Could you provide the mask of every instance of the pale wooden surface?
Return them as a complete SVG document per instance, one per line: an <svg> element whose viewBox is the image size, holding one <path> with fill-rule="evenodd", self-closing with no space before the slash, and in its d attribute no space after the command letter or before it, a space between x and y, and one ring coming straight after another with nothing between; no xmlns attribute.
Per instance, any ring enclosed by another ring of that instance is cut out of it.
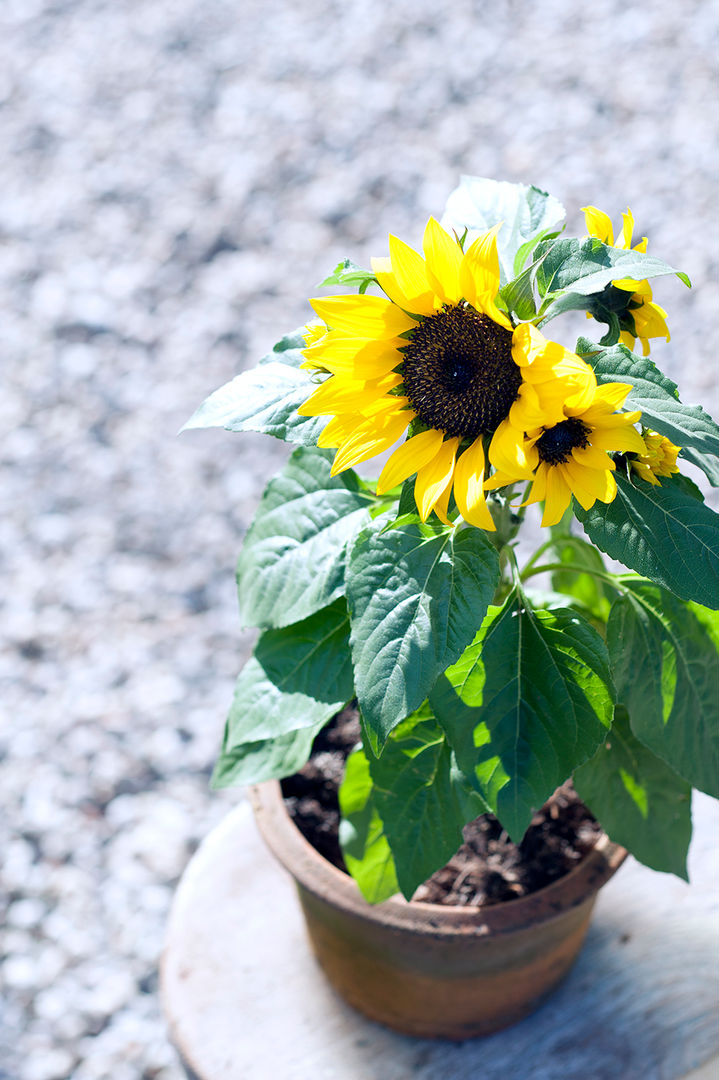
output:
<svg viewBox="0 0 719 1080"><path fill-rule="evenodd" d="M699 795L694 803L695 835L690 862L691 886L628 861L600 895L585 948L566 982L534 1016L489 1038L459 1044L404 1038L365 1020L341 1002L327 986L309 951L291 881L262 846L247 803L240 804L207 838L188 867L177 892L169 924L163 971L163 999L173 1038L201 1080L519 1080L719 1080L719 803Z"/></svg>

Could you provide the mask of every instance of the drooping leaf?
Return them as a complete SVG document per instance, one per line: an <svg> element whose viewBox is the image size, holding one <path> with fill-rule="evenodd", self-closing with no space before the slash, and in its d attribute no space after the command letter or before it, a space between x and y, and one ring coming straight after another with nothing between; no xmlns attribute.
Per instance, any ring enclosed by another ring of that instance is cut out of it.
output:
<svg viewBox="0 0 719 1080"><path fill-rule="evenodd" d="M601 348L584 337L577 341L577 351L594 369L598 383L625 382L633 387L626 401L625 409L642 409L642 424L657 431L682 448L691 447L712 459L714 471L719 465L719 427L700 405L685 405L679 401L676 384L660 372L651 360L637 356L624 346L618 345L611 348ZM702 467L698 459L695 463Z"/></svg>
<svg viewBox="0 0 719 1080"><path fill-rule="evenodd" d="M629 479L616 470L617 497L607 505L598 503L588 512L575 503L575 512L590 540L608 555L673 592L682 599L695 601L712 608L719 608L719 516L672 478L662 478L661 486L653 486L635 476Z"/></svg>
<svg viewBox="0 0 719 1080"><path fill-rule="evenodd" d="M244 625L264 627L283 627L299 621L328 605L343 593L346 549L348 542L369 519L367 508L372 501L352 470L331 478L331 455L319 450L300 447L294 451L284 470L269 483L248 533L238 562L237 577L240 616Z"/></svg>
<svg viewBox="0 0 719 1080"><path fill-rule="evenodd" d="M715 797L719 797L719 617L713 612L682 602L664 588L640 579L626 578L622 581L628 592L614 603L607 626L607 641L619 700L627 708L632 729L636 737L691 784Z"/></svg>
<svg viewBox="0 0 719 1080"><path fill-rule="evenodd" d="M358 288L360 293L364 293L370 284L376 283L377 280L373 272L364 269L345 257L321 283L318 287L322 288L341 285L350 288Z"/></svg>
<svg viewBox="0 0 719 1080"><path fill-rule="evenodd" d="M351 662L349 652L349 625L344 598L300 622L286 628L270 630L261 635L252 658L246 663L237 680L228 719L225 743L227 751L243 743L270 739L329 720L353 695Z"/></svg>
<svg viewBox="0 0 719 1080"><path fill-rule="evenodd" d="M497 243L502 283L510 282L515 276L515 257L519 251L539 234L555 226L565 218L565 209L557 199L536 187L469 176L462 176L459 186L450 194L441 223L448 230L454 230L461 236L466 227L468 233L465 244L465 250L478 235L500 222L504 223L497 236Z"/></svg>
<svg viewBox="0 0 719 1080"><path fill-rule="evenodd" d="M322 377L299 368L304 359L301 350L306 346L300 329L282 339L255 367L243 372L210 395L187 422L181 430L200 428L221 427L231 431L253 431L271 435L282 440L307 445L315 445L319 435L327 423L327 417L301 417L295 411L311 394Z"/></svg>
<svg viewBox="0 0 719 1080"><path fill-rule="evenodd" d="M481 530L469 527L455 530L438 524L422 524L418 518L382 531L383 519L378 519L360 535L351 552L346 576L346 592L351 619L351 638L356 690L363 716L381 745L395 726L422 704L439 674L458 658L480 625L494 592L499 576L497 552Z"/></svg>
<svg viewBox="0 0 719 1080"><path fill-rule="evenodd" d="M310 755L314 738L327 720L321 720L310 727L292 731L274 738L234 744L226 729L225 739L211 779L211 785L213 789L258 783L273 779L281 779L296 772L305 765Z"/></svg>
<svg viewBox="0 0 719 1080"><path fill-rule="evenodd" d="M465 800L461 784L452 767L452 753L442 728L425 705L395 728L385 746L380 758L369 755L369 769L374 785L374 801L393 855L398 881L403 895L409 900L417 887L454 855L463 841L462 830L465 823Z"/></svg>
<svg viewBox="0 0 719 1080"><path fill-rule="evenodd" d="M544 241L538 245L535 254L541 262L537 270L536 281L540 296L544 297L541 313L543 317L539 327L570 307L582 307L578 300L574 303L567 297L586 297L600 292L614 280L627 279L639 281L674 273L689 286L689 281L686 275L668 265L664 261L640 252L611 247L592 237Z"/></svg>
<svg viewBox="0 0 719 1080"><path fill-rule="evenodd" d="M346 865L368 903L379 903L399 891L394 862L382 821L377 810L376 795L369 768L369 762L361 746L351 753L347 761L345 775L339 790L341 817L339 837Z"/></svg>
<svg viewBox="0 0 719 1080"><path fill-rule="evenodd" d="M612 840L622 845L641 862L655 870L674 873L687 880L686 858L692 831L691 810L691 786L633 735L625 709L620 706L616 708L614 724L606 741L588 762L574 772L574 785L580 797L592 811Z"/></svg>
<svg viewBox="0 0 719 1080"><path fill-rule="evenodd" d="M605 736L612 718L613 692L606 648L599 634L573 610L532 611L525 596L514 589L501 608L491 608L476 639L454 666L439 679L429 698L455 752L459 766L515 841L520 841L534 813L577 767L593 755Z"/></svg>
<svg viewBox="0 0 719 1080"><path fill-rule="evenodd" d="M711 485L715 487L719 487L719 460L712 455L704 454L693 448L684 448L678 458L687 460L702 470Z"/></svg>

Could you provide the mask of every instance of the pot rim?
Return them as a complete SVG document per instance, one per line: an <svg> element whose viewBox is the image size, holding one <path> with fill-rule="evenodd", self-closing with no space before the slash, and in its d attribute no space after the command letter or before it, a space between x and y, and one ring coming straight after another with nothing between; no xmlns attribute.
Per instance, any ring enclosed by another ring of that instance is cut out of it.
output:
<svg viewBox="0 0 719 1080"><path fill-rule="evenodd" d="M260 833L274 855L301 887L319 899L329 902L360 919L374 921L379 918L386 924L401 929L407 928L433 935L459 936L470 934L497 934L513 932L541 922L548 922L586 901L618 870L629 853L603 832L590 852L570 871L552 883L526 896L492 905L443 905L417 901L408 901L398 894L379 904L373 905L366 902L353 878L330 863L308 842L294 823L285 807L279 781L273 780L249 787L248 792Z"/></svg>

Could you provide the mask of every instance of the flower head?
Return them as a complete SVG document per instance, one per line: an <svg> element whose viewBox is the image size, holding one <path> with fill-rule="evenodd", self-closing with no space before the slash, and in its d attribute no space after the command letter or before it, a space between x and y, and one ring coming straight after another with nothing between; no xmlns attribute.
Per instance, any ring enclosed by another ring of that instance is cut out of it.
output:
<svg viewBox="0 0 719 1080"><path fill-rule="evenodd" d="M525 381L535 386L565 380L554 396L564 399L569 385L577 393L594 375L585 363L526 325L515 327L499 303L500 276L496 242L497 226L480 235L465 252L457 239L430 218L424 233L423 256L394 236L389 237L390 258L373 260L373 269L384 296L346 295L310 301L327 332L310 331L304 366L329 371L330 376L298 410L302 415L331 415L318 445L337 448L333 475L389 449L411 427L408 439L391 454L378 480L378 493L384 493L416 473L415 500L423 521L434 511L445 523L451 493L464 520L489 531L495 528L483 489L486 467L484 440L507 418Z"/></svg>
<svg viewBox="0 0 719 1080"><path fill-rule="evenodd" d="M584 509L590 509L597 500L608 503L616 497L615 464L610 452L640 452L645 444L633 425L641 416L640 412L617 413L632 388L624 383L609 383L599 386L595 384L591 392L585 389L565 401L561 414L547 410L548 419L527 429L523 427L527 420L539 420L542 410L542 392L531 391L528 403L520 401L505 422L496 431L489 454L497 464L497 471L485 485L487 489L502 487L521 480L532 482L526 504L545 501L542 526L552 526L560 520L574 495Z"/></svg>
<svg viewBox="0 0 719 1080"><path fill-rule="evenodd" d="M652 300L652 292L647 280L619 279L611 282L613 287L629 294L624 312L620 316L621 331L619 341L632 350L637 337L642 343L644 357L650 353L649 338L662 337L669 341L670 335L666 323L666 311ZM646 236L632 248L634 220L629 207L623 215L622 229L615 241L611 220L607 214L593 206L583 207L588 234L611 246L627 250L633 250L644 253L648 242Z"/></svg>
<svg viewBox="0 0 719 1080"><path fill-rule="evenodd" d="M659 477L667 477L680 471L676 463L680 448L675 445L667 438L649 429L644 429L642 436L645 451L630 460L630 468L643 479L654 486L660 486Z"/></svg>

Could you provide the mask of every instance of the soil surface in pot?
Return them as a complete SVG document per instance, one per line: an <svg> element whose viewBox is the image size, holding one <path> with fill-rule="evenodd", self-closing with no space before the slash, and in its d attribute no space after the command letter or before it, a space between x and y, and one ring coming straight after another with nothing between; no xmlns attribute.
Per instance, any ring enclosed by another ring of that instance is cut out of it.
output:
<svg viewBox="0 0 719 1080"><path fill-rule="evenodd" d="M568 783L556 791L552 797L535 815L527 832L519 845L513 844L496 818L490 814L482 815L464 827L464 842L452 859L416 890L413 899L433 903L457 905L486 905L514 899L536 891L569 872L592 849L602 829ZM347 757L361 737L357 711L351 707L340 712L315 740L310 760L298 773L282 781L282 790L288 811L305 838L327 859L342 870L346 871L338 839L339 817L338 791Z"/></svg>

